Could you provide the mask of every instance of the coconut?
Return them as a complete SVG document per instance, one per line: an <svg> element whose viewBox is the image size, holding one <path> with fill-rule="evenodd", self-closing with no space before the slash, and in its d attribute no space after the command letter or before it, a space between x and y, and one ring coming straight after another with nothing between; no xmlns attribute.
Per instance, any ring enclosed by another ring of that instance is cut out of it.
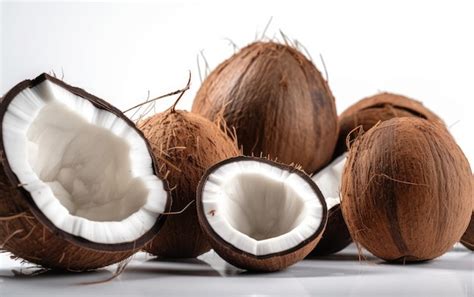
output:
<svg viewBox="0 0 474 297"><path fill-rule="evenodd" d="M112 264L126 259L152 239L158 231L163 222L163 214L170 209L166 183L157 177L158 170L150 148L143 135L120 111L104 101L78 88L70 86L46 73L33 80L25 80L17 85L5 95L0 105L0 151L1 155L0 188L0 247L18 257L47 268L80 271L94 269Z"/></svg>
<svg viewBox="0 0 474 297"><path fill-rule="evenodd" d="M295 163L301 165L306 172L315 172L330 161L337 138L337 116L334 98L327 83L311 61L297 50L289 46L272 42L256 42L249 45L218 66L204 81L197 94L191 110L213 120L221 114L229 126L236 129L237 139L245 155L269 156L287 164Z"/></svg>
<svg viewBox="0 0 474 297"><path fill-rule="evenodd" d="M339 252L349 245L352 241L351 237L343 218L340 203L340 187L343 169L346 161L346 153L336 159L311 178L317 184L325 199L328 209L328 222L321 239L318 243L315 248L310 254L310 256L323 256L333 254Z"/></svg>
<svg viewBox="0 0 474 297"><path fill-rule="evenodd" d="M471 215L471 219L468 227L461 239L461 243L469 249L474 251L474 207ZM471 179L471 183L474 185L474 175ZM472 194L472 199L474 199L474 194ZM474 201L473 203L473 208L474 206ZM474 186L473 187L473 192L474 190Z"/></svg>
<svg viewBox="0 0 474 297"><path fill-rule="evenodd" d="M383 92L370 97L365 98L359 101L348 108L339 116L339 135L334 156L337 157L347 150L346 139L350 132L359 126L362 126L363 130L367 131L380 121L384 121L396 117L416 117L425 119L436 122L443 122L438 116L428 109L420 102L410 98L400 95L391 93Z"/></svg>
<svg viewBox="0 0 474 297"><path fill-rule="evenodd" d="M342 178L342 208L343 216L354 241L378 257L388 261L407 262L428 260L438 257L450 249L459 240L469 224L473 205L471 183L471 170L466 157L443 125L416 118L395 118L383 122L355 140L351 148Z"/></svg>
<svg viewBox="0 0 474 297"><path fill-rule="evenodd" d="M363 131L367 131L380 121L384 121L396 117L418 117L437 122L442 122L435 114L426 108L419 102L404 96L390 93L381 93L361 100L344 111L339 117L339 135L332 163L318 172L313 178L323 191L323 195L327 198L330 197L335 203L328 203L329 207L329 215L328 224L320 242L311 254L313 256L320 256L335 253L341 250L350 244L351 240L349 232L342 217L341 209L337 200L331 198L334 197L339 197L339 192L342 170L345 160L343 156L347 149L347 136L360 125Z"/></svg>
<svg viewBox="0 0 474 297"><path fill-rule="evenodd" d="M301 260L312 250L319 240L327 220L327 207L323 196L314 182L303 172L293 167L260 158L242 156L225 160L208 169L199 183L197 201L199 222L207 235L214 250L227 262L243 269L259 271L274 271L283 269Z"/></svg>
<svg viewBox="0 0 474 297"><path fill-rule="evenodd" d="M471 219L467 229L466 230L462 237L460 242L466 247L471 250L474 251L474 211L471 216Z"/></svg>
<svg viewBox="0 0 474 297"><path fill-rule="evenodd" d="M162 178L167 180L171 189L172 205L172 212L179 212L196 199L196 189L200 179L207 168L220 161L240 154L235 142L215 124L199 115L185 111L175 110L174 107L164 112L157 114L137 124L150 143L155 156L161 164L160 171ZM161 231L152 242L146 246L146 251L160 257L169 258L190 258L199 256L210 249L209 243L202 232L197 219L196 206L192 205L181 212L168 217Z"/></svg>

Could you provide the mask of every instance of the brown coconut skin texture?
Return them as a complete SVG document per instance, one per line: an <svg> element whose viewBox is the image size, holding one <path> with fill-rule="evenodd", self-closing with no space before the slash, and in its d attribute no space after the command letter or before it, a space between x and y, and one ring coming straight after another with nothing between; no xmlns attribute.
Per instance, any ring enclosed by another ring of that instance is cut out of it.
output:
<svg viewBox="0 0 474 297"><path fill-rule="evenodd" d="M327 224L327 207L322 194L316 184L302 171L294 167L271 161L267 159L245 156L238 157L227 159L213 166L206 171L199 184L198 188L197 205L199 222L211 244L212 248L225 260L236 267L247 270L259 272L272 272L282 270L304 259L314 248L320 239ZM227 242L216 233L209 224L204 213L202 201L202 194L205 183L208 177L211 173L222 165L232 162L244 161L246 160L254 160L282 168L292 173L296 173L308 182L319 198L323 207L323 215L321 224L314 234L291 249L277 253L260 256L256 256L239 249Z"/></svg>
<svg viewBox="0 0 474 297"><path fill-rule="evenodd" d="M328 221L325 229L320 241L318 242L316 246L309 255L311 257L325 256L333 254L338 252L342 250L348 246L352 241L349 231L343 217L341 208L340 204L329 209L328 214Z"/></svg>
<svg viewBox="0 0 474 297"><path fill-rule="evenodd" d="M363 131L367 131L380 121L385 121L397 117L416 117L435 122L443 122L438 116L428 109L420 102L410 98L401 95L384 92L362 99L345 110L339 117L339 134L335 151L333 157L337 157L344 153L347 149L346 139L350 132L362 125ZM357 136L357 131L354 136Z"/></svg>
<svg viewBox="0 0 474 297"><path fill-rule="evenodd" d="M97 269L126 260L153 238L163 224L165 216L160 216L153 228L135 241L116 244L103 244L92 242L86 239L69 234L57 228L38 208L29 193L20 184L16 176L12 171L4 152L3 135L0 136L0 249L11 253L13 258L19 258L49 269L77 272ZM95 107L109 111L121 118L134 128L135 126L122 112L105 101L94 96L79 88L71 86L57 79L46 74L42 74L33 80L26 80L18 84L4 96L0 105L0 123L2 122L6 109L13 98L25 88L32 87L41 82L48 80L91 102ZM152 156L154 172L158 174L158 167ZM170 199L168 198L166 212L170 209ZM165 181L164 183L164 189L168 189ZM142 133L138 130L136 131L143 137ZM151 148L148 147L151 156Z"/></svg>
<svg viewBox="0 0 474 297"><path fill-rule="evenodd" d="M215 124L199 115L190 112L171 109L145 120L138 125L150 143L154 154L161 166L160 171L161 176L167 180L171 190L172 212L178 212L185 208L188 204L196 199L196 189L200 179L208 167L224 159L240 155L239 151L235 142ZM144 248L148 252L161 258L194 258L210 250L210 246L199 225L196 210L196 205L192 204L182 213L169 215L159 234Z"/></svg>
<svg viewBox="0 0 474 297"><path fill-rule="evenodd" d="M255 42L244 48L222 63L207 77L198 91L191 110L211 120L215 120L219 116L223 116L228 126L236 129L239 146L243 147L243 155L268 156L287 164L300 164L306 172L313 173L330 161L337 138L337 117L335 101L327 83L311 61L293 47L272 42Z"/></svg>
<svg viewBox="0 0 474 297"><path fill-rule="evenodd" d="M414 262L434 259L449 250L459 240L469 224L472 208L471 170L466 157L443 125L416 118L395 118L382 123L354 141L349 154L342 180L342 209L344 218L354 241L376 256L387 261L400 262Z"/></svg>
<svg viewBox="0 0 474 297"><path fill-rule="evenodd" d="M385 121L397 117L417 117L436 122L443 122L438 116L423 106L421 102L415 100L401 95L384 92L365 98L352 105L339 116L339 134L333 159L338 157L347 151L347 136L355 129L361 125L362 131L367 131L380 121ZM322 238L310 256L322 256L332 254L342 250L353 241L343 219L341 209L337 208L329 211L328 225ZM355 131L353 138L357 136L359 132Z"/></svg>

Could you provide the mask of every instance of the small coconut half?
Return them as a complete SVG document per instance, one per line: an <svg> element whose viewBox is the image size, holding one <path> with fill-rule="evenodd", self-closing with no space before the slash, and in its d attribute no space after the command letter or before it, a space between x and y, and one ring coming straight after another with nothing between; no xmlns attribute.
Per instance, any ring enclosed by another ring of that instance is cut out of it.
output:
<svg viewBox="0 0 474 297"><path fill-rule="evenodd" d="M460 242L466 247L471 250L474 251L474 176L471 176L471 182L473 194L471 196L473 200L473 211L471 215L470 223L469 223L468 227L462 237Z"/></svg>
<svg viewBox="0 0 474 297"><path fill-rule="evenodd" d="M327 222L327 206L322 194L314 182L303 172L295 168L260 158L241 156L225 160L208 169L199 183L197 197L198 218L201 226L206 233L214 250L224 259L233 265L244 269L260 271L274 271L283 269L301 260L312 250L319 240Z"/></svg>
<svg viewBox="0 0 474 297"><path fill-rule="evenodd" d="M474 251L474 211L471 216L471 219L467 229L466 230L462 237L460 242L466 247L471 250Z"/></svg>
<svg viewBox="0 0 474 297"><path fill-rule="evenodd" d="M143 135L123 113L106 102L78 88L70 86L44 73L35 79L21 82L6 94L0 105L0 150L1 156L0 181L0 248L10 252L15 256L49 268L83 271L102 267L124 260L152 239L163 222L162 214L170 208L166 183L156 176L158 171L150 148Z"/></svg>
<svg viewBox="0 0 474 297"><path fill-rule="evenodd" d="M327 166L312 177L312 179L318 186L325 198L328 209L328 222L321 239L314 249L310 254L312 256L322 256L332 254L340 251L349 245L352 241L348 228L344 221L340 205L340 192L342 175L347 157L347 154L343 154L335 159Z"/></svg>

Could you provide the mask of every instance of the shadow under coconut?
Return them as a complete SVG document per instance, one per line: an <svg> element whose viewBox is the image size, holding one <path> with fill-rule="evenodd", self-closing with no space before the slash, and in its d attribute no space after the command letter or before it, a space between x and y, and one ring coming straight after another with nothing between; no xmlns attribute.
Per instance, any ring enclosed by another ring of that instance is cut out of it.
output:
<svg viewBox="0 0 474 297"><path fill-rule="evenodd" d="M306 258L305 259L305 260L310 261L329 261L348 262L360 262L358 261L364 262L364 258L361 258L359 255L355 254L331 254L333 255L321 256L310 256ZM376 259L375 258L371 257L365 257L365 259L372 260Z"/></svg>
<svg viewBox="0 0 474 297"><path fill-rule="evenodd" d="M359 275L375 274L379 274L379 272L371 271L361 268L346 268L330 267L326 266L322 267L312 266L305 266L298 265L287 268L289 269L276 272L261 272L245 271L237 275L241 277L249 276L253 277L276 278L301 278L324 277L345 277Z"/></svg>
<svg viewBox="0 0 474 297"><path fill-rule="evenodd" d="M30 282L34 283L34 286L45 288L46 287L63 287L83 285L106 282L113 277L113 271L104 269L82 272L81 273L62 270L50 270L39 268L30 268L15 269L0 269L0 280L4 279L14 283L19 282Z"/></svg>
<svg viewBox="0 0 474 297"><path fill-rule="evenodd" d="M457 252L468 253L473 253L473 251L472 251L466 247L461 244L456 244L450 252L454 252L459 253Z"/></svg>
<svg viewBox="0 0 474 297"><path fill-rule="evenodd" d="M438 269L454 271L474 271L474 255L466 254L466 255L455 259L445 258L436 258L432 260L408 263L402 264L404 263L383 262L379 264L383 264L381 265L396 266L417 269Z"/></svg>
<svg viewBox="0 0 474 297"><path fill-rule="evenodd" d="M360 255L354 243L343 249L343 250L333 254L318 256L314 256L308 255L305 260L325 261L325 260L329 261L348 262L353 262L368 263L366 262L374 263L380 260L379 259L363 249Z"/></svg>
<svg viewBox="0 0 474 297"><path fill-rule="evenodd" d="M204 277L215 276L221 276L220 273L213 268L207 263L199 259L192 258L188 259L174 259L152 258L142 263L142 265L136 266L128 266L123 274L123 278L128 279L142 279L147 276L151 278L167 276L200 276Z"/></svg>
<svg viewBox="0 0 474 297"><path fill-rule="evenodd" d="M101 269L88 271L78 272L63 270L55 270L36 267L20 267L17 269L0 269L0 278L10 278L23 279L34 278L36 279L54 277L76 277L79 275L112 275L111 271L105 269Z"/></svg>

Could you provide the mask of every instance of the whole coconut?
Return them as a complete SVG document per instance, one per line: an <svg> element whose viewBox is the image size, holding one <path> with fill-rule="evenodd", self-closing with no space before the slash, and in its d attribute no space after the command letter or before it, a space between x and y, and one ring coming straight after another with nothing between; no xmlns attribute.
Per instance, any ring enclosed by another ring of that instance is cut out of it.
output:
<svg viewBox="0 0 474 297"><path fill-rule="evenodd" d="M211 120L215 120L217 116L222 115L229 126L236 129L238 141L245 155L263 155L275 158L284 163L295 163L301 165L305 171L311 173L316 171L331 160L337 137L337 116L334 98L327 83L311 61L297 50L289 46L272 42L256 42L249 45L218 66L206 79L199 90L193 104L192 111L198 113Z"/></svg>
<svg viewBox="0 0 474 297"><path fill-rule="evenodd" d="M344 170L342 184L342 207L343 215L353 239L375 255L388 261L400 261L404 262L428 260L438 257L450 249L461 237L468 225L472 210L471 170L468 161L445 127L420 118L396 118L383 122L362 136L357 138L351 148Z"/></svg>
<svg viewBox="0 0 474 297"><path fill-rule="evenodd" d="M155 115L141 122L138 126L143 132L150 144L160 166L160 175L168 181L171 190L172 206L171 210L179 213L169 215L160 232L150 244L145 247L146 251L158 256L166 258L189 258L196 257L209 250L210 246L199 226L195 203L181 213L180 211L196 198L196 190L200 179L208 167L222 160L239 155L236 143L214 123L196 114L172 109Z"/></svg>
<svg viewBox="0 0 474 297"><path fill-rule="evenodd" d="M339 134L335 152L335 157L339 156L347 150L346 141L347 135L357 127L362 126L363 130L367 131L380 121L384 121L396 117L416 117L425 119L436 122L443 122L438 116L428 109L420 102L410 98L401 95L384 92L362 99L345 110L339 117Z"/></svg>
<svg viewBox="0 0 474 297"><path fill-rule="evenodd" d="M384 121L396 117L417 117L436 122L441 122L437 115L426 108L419 102L404 96L391 93L384 92L362 99L344 111L339 117L339 134L337 143L333 158L334 160L340 157L347 149L346 138L357 126L362 126L362 131L367 131L380 121ZM331 254L340 251L351 243L351 237L343 219L340 207L336 207L329 210L328 219L328 223L322 238L311 255L314 256L319 256ZM354 136L359 134L355 132Z"/></svg>

